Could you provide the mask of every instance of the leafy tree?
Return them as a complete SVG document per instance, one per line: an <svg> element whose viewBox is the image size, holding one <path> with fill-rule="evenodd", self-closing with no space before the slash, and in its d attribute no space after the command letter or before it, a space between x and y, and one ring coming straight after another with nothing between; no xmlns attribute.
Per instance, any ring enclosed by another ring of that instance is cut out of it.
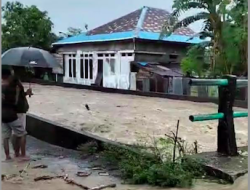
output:
<svg viewBox="0 0 250 190"><path fill-rule="evenodd" d="M181 62L181 68L184 74L191 76L205 77L208 73L209 61L209 50L208 50L205 48L198 46L192 46L187 53L187 55ZM208 54L205 56L203 55Z"/></svg>
<svg viewBox="0 0 250 190"><path fill-rule="evenodd" d="M70 27L68 28L66 33L62 32L60 32L60 36L61 38L65 38L69 37L76 36L83 33L82 29L78 28Z"/></svg>
<svg viewBox="0 0 250 190"><path fill-rule="evenodd" d="M78 28L69 27L68 30L68 35L75 36L80 34L83 33L82 29Z"/></svg>
<svg viewBox="0 0 250 190"><path fill-rule="evenodd" d="M204 26L202 31L198 34L200 38L204 39L208 37L211 38L211 43L205 43L208 45L213 45L214 55L214 59L211 64L213 70L219 60L221 65L224 59L222 59L223 55L222 51L223 47L222 35L223 23L223 16L225 12L225 7L230 3L229 0L175 0L173 7L174 11L173 12L172 17L178 17L182 13L194 8L202 10L200 12L191 16L189 16L178 22L174 23L174 26L172 27L172 31L182 27L186 27L193 23L197 21L203 20ZM163 33L167 33L164 30Z"/></svg>
<svg viewBox="0 0 250 190"><path fill-rule="evenodd" d="M203 39L209 37L212 41L201 43L200 46L205 47L212 47L212 59L210 59L211 71L213 75L220 75L238 73L246 72L247 68L247 0L234 0L233 3L229 0L174 0L173 13L166 22L163 28L161 36L169 35L178 28L185 27L199 20L203 20L204 26L201 32L196 35ZM187 17L180 21L176 19L180 14L193 8L199 9L202 11L197 14ZM233 4L230 8L228 7ZM166 25L173 24L170 26Z"/></svg>
<svg viewBox="0 0 250 190"><path fill-rule="evenodd" d="M237 74L242 75L247 75L248 61L248 1L246 0L235 0L235 6L230 10L229 15L229 20L231 28L230 27L231 30L227 29L230 34L233 29L234 33L234 39L235 43L234 44L236 48L237 46L239 53L239 60L240 64L238 66L237 71L241 71L240 72L236 72Z"/></svg>
<svg viewBox="0 0 250 190"><path fill-rule="evenodd" d="M53 24L48 16L48 13L45 11L40 11L35 5L29 6L25 6L19 2L7 2L2 8L2 15L3 19L2 28L2 44L3 50L5 50L16 47L25 46L30 46L39 48L49 50L52 43L57 40L57 37L52 31Z"/></svg>

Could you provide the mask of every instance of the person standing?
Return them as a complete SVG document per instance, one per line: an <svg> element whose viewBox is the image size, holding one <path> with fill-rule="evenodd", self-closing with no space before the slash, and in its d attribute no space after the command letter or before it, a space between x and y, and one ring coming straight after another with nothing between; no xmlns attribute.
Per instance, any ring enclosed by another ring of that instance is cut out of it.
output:
<svg viewBox="0 0 250 190"><path fill-rule="evenodd" d="M17 76L13 76L14 78L13 82L14 84L17 88L18 98L16 106L16 111L20 125L22 125L26 130L26 113L27 113L29 109L29 105L27 100L26 97L26 96L30 95L29 96L33 95L32 90L29 88L25 93L24 88L20 80ZM16 157L20 157L24 160L29 160L29 157L27 157L26 152L26 135L20 138L14 135L13 134L12 140L12 144L14 149L16 149L15 154ZM21 150L21 154L20 152Z"/></svg>
<svg viewBox="0 0 250 190"><path fill-rule="evenodd" d="M23 153L21 150L21 157L25 158L26 156L25 148L26 144L26 136L27 132L26 132L24 124L22 123L18 117L18 112L17 114L20 91L21 93L20 87L18 87L16 78L12 75L10 70L2 68L2 136L4 149L6 157L6 160L11 160L11 158L9 148L9 141L12 135L16 139L15 143L14 150L16 156L20 156L19 155L20 148L23 149Z"/></svg>

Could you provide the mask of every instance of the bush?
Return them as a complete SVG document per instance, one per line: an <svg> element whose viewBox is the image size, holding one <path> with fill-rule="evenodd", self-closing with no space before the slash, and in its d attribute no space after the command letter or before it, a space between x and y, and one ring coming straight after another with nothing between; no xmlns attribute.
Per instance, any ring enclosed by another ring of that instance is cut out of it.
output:
<svg viewBox="0 0 250 190"><path fill-rule="evenodd" d="M192 186L194 177L195 178L199 177L204 173L200 164L194 161L187 159L183 162L174 163L169 159L162 161L158 157L146 154L147 153L137 150L137 153L124 149L120 149L113 147L108 146L102 154L106 159L108 161L114 164L115 162L118 166L122 174L122 178L128 183L133 184L147 184L155 186L168 187L188 187Z"/></svg>

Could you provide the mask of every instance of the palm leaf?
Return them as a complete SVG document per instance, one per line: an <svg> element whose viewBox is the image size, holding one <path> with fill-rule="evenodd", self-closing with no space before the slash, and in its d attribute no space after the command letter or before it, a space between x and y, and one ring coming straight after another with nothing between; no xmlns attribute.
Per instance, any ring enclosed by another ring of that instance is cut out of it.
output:
<svg viewBox="0 0 250 190"><path fill-rule="evenodd" d="M162 28L161 31L159 39L163 39L166 36L172 35L171 34L173 30L174 25L176 24L178 20L175 16L171 15L169 15L164 23Z"/></svg>
<svg viewBox="0 0 250 190"><path fill-rule="evenodd" d="M213 33L211 32L201 31L203 32L200 32L190 37L187 41L194 39L195 37L199 37L200 39L213 38Z"/></svg>
<svg viewBox="0 0 250 190"><path fill-rule="evenodd" d="M196 9L207 9L208 7L204 1L202 0L194 0L190 2L186 0L178 0L174 2L173 8L174 10L172 14L174 15L172 16L178 16L176 17L180 16L181 13L189 10L193 8Z"/></svg>
<svg viewBox="0 0 250 190"><path fill-rule="evenodd" d="M214 44L213 43L212 41L206 41L202 42L196 45L202 48L210 47Z"/></svg>
<svg viewBox="0 0 250 190"><path fill-rule="evenodd" d="M204 23L203 31L212 31L213 30L212 25L210 20L205 20Z"/></svg>
<svg viewBox="0 0 250 190"><path fill-rule="evenodd" d="M179 28L186 27L191 24L195 22L201 20L210 18L209 17L209 13L204 12L200 12L202 13L199 13L195 15L184 18L183 20L179 22L173 27L173 31L174 31Z"/></svg>

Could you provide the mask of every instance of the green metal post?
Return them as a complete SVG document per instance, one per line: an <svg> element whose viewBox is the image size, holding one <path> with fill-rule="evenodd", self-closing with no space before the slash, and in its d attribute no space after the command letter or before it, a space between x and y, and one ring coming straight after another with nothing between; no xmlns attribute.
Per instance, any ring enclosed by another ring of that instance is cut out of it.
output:
<svg viewBox="0 0 250 190"><path fill-rule="evenodd" d="M224 114L222 113L213 113L215 114L211 114L197 115L192 115L189 117L190 121L195 122L199 121L214 120L222 119L224 118ZM234 112L233 115L234 118L247 117L248 117L248 113L246 112Z"/></svg>
<svg viewBox="0 0 250 190"><path fill-rule="evenodd" d="M248 117L248 112L234 112L233 115L234 119L235 118Z"/></svg>
<svg viewBox="0 0 250 190"><path fill-rule="evenodd" d="M227 86L228 84L228 80L226 79L191 79L189 83L190 85L197 86Z"/></svg>
<svg viewBox="0 0 250 190"><path fill-rule="evenodd" d="M237 79L237 82L236 82L238 89L240 87L244 87L248 86L248 80L244 79Z"/></svg>
<svg viewBox="0 0 250 190"><path fill-rule="evenodd" d="M224 116L224 114L222 113L214 113L216 114L212 114L198 115L192 115L189 117L190 121L194 122L199 121L214 120L222 119Z"/></svg>

